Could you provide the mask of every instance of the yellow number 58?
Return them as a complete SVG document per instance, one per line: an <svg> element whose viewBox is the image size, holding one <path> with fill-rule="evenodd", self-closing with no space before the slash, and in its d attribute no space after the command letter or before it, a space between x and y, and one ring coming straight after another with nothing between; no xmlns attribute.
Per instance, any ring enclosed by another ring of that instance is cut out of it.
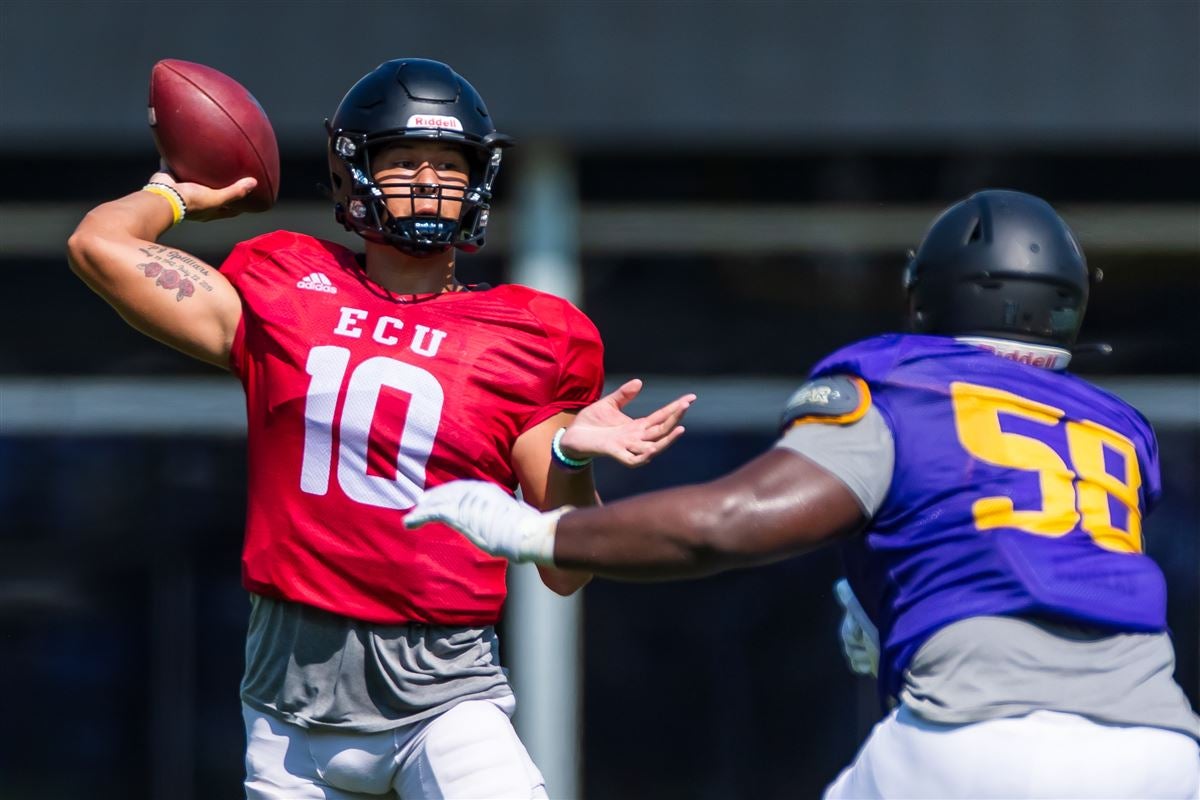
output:
<svg viewBox="0 0 1200 800"><path fill-rule="evenodd" d="M997 466L1037 473L1041 492L1041 508L1017 511L1010 496L983 497L973 504L972 510L978 530L1010 528L1041 536L1060 537L1079 526L1101 547L1115 552L1142 553L1141 516L1137 498L1141 480L1135 447L1127 437L1092 421L1065 421L1070 465L1045 441L1026 435L1002 431L999 416L1005 414L1053 428L1062 423L1065 411L1006 391L963 382L953 382L950 387L958 439L967 452L978 459ZM1127 529L1116 528L1110 514L1109 497L1113 497L1127 509ZM1122 457L1124 477L1112 477L1105 468L1105 448Z"/></svg>

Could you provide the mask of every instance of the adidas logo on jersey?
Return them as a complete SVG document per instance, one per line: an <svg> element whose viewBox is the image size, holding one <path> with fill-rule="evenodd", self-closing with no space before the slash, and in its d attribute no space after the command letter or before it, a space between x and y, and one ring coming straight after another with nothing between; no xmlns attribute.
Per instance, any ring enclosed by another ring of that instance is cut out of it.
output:
<svg viewBox="0 0 1200 800"><path fill-rule="evenodd" d="M328 277L323 274L318 272L314 272L296 283L298 288L323 292L333 294L337 294L337 288L332 283Z"/></svg>

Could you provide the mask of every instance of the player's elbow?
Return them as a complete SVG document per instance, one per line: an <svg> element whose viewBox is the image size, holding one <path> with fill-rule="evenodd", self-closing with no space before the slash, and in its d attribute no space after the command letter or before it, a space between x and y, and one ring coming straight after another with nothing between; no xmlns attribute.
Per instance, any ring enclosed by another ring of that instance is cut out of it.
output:
<svg viewBox="0 0 1200 800"><path fill-rule="evenodd" d="M544 585L556 594L565 597L573 594L589 582L592 576L588 573L572 570L565 570L539 565L538 569L540 577Z"/></svg>
<svg viewBox="0 0 1200 800"><path fill-rule="evenodd" d="M104 253L111 249L115 237L113 227L111 223L112 215L107 209L110 204L105 204L91 210L83 217L67 240L67 254L72 270L81 277L97 273L104 262Z"/></svg>
<svg viewBox="0 0 1200 800"><path fill-rule="evenodd" d="M88 247L87 236L77 228L67 240L67 255L68 263L73 272L78 274L81 266L85 259Z"/></svg>
<svg viewBox="0 0 1200 800"><path fill-rule="evenodd" d="M98 236L88 229L85 218L70 236L67 241L67 259L72 272L81 278L85 279L94 272L95 256L98 244Z"/></svg>

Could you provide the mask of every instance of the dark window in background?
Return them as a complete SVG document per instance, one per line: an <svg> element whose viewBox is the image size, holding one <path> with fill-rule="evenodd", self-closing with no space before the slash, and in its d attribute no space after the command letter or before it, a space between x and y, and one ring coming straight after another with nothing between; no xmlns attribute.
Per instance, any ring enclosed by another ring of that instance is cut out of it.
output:
<svg viewBox="0 0 1200 800"><path fill-rule="evenodd" d="M584 259L586 309L605 339L607 368L614 373L801 375L824 355L859 338L905 328L905 309L900 282L904 256L793 255L739 259L709 256L641 257L597 257ZM1079 355L1071 368L1085 374L1194 373L1200 371L1200 329L1193 313L1200 296L1200 265L1185 257L1151 259L1116 255L1103 259L1104 281L1093 289L1081 342L1107 342L1115 347L1112 356Z"/></svg>
<svg viewBox="0 0 1200 800"><path fill-rule="evenodd" d="M749 140L739 151L716 154L705 149L639 150L624 142L607 149L593 148L582 151L577 157L578 185L584 202L728 202L810 203L815 202L910 203L948 202L984 187L1014 188L1044 196L1053 203L1102 203L1196 202L1200 197L1200 155L1195 148L1140 149L1136 148L1003 150L994 148L885 150L860 148L786 150L774 145L761 148ZM157 166L152 150L96 154L0 154L0 198L25 202L100 201L138 188ZM323 198L329 179L323 147L282 153L280 201L311 201ZM495 193L501 206L508 200L523 151L519 145L506 153Z"/></svg>
<svg viewBox="0 0 1200 800"><path fill-rule="evenodd" d="M1200 156L1195 149L1163 150L1116 149L1105 151L1039 149L1033 151L922 149L886 152L855 149L791 152L773 148L758 150L751 140L737 152L718 155L701 150L642 153L615 149L587 151L579 160L579 186L585 200L596 202L720 202L725 201L782 203L947 203L983 188L1010 188L1045 196L1052 204L1087 203L1195 202L1200 196Z"/></svg>
<svg viewBox="0 0 1200 800"><path fill-rule="evenodd" d="M244 444L236 439L0 437L0 509L4 509L0 537L0 683L10 688L5 704L10 721L0 739L0 796L6 800L115 799L238 797L243 741L238 693L249 604L240 585L239 559L244 508Z"/></svg>

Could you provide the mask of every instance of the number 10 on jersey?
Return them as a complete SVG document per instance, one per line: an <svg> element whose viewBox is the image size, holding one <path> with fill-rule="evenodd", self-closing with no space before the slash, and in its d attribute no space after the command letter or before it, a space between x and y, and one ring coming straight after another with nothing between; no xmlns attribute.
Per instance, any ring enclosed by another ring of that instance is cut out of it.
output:
<svg viewBox="0 0 1200 800"><path fill-rule="evenodd" d="M425 369L381 355L366 359L351 370L339 421L337 409L351 354L347 348L336 346L317 346L311 350L305 367L310 379L304 411L304 447L301 471L301 489L308 494L325 495L329 489L331 466L336 460L338 485L347 496L359 503L386 508L405 509L412 507L425 489L427 465L440 422L444 399L443 390L435 377ZM395 479L368 474L368 449L372 424L381 391L385 387L409 394L411 398L400 437ZM338 431L336 455L333 448L335 423Z"/></svg>

